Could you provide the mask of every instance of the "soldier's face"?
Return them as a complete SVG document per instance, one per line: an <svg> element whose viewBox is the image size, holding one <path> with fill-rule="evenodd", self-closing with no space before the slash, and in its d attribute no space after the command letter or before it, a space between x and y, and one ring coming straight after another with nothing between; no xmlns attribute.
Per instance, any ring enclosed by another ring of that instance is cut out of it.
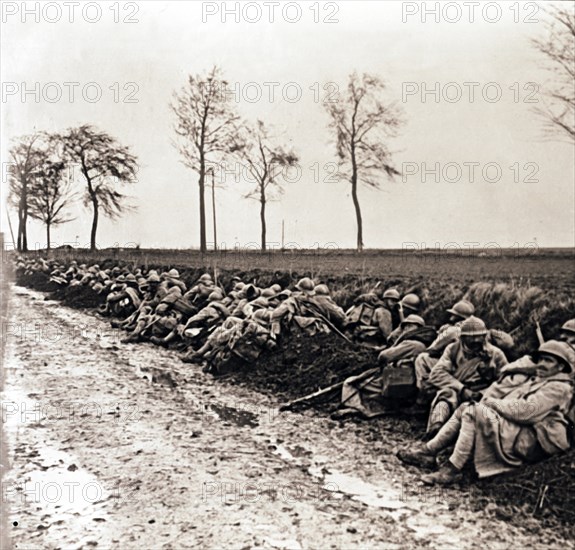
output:
<svg viewBox="0 0 575 550"><path fill-rule="evenodd" d="M485 336L481 335L477 336L461 336L462 341L467 348L472 351L476 352L480 351L483 347L485 342Z"/></svg>
<svg viewBox="0 0 575 550"><path fill-rule="evenodd" d="M559 340L563 341L571 345L575 345L575 333L573 333L569 331L561 331L560 333Z"/></svg>
<svg viewBox="0 0 575 550"><path fill-rule="evenodd" d="M560 361L556 358L552 356L544 354L541 354L537 363L537 374L541 377L547 377L552 376L562 371L562 365Z"/></svg>

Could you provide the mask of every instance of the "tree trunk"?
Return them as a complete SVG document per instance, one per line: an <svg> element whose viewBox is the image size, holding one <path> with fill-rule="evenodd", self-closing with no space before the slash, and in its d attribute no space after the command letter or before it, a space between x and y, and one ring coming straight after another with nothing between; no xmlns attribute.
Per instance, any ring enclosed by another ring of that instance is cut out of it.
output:
<svg viewBox="0 0 575 550"><path fill-rule="evenodd" d="M199 189L199 196L200 218L200 249L203 254L207 251L206 234L205 204L204 190L205 188L205 160L203 154L200 157L200 166Z"/></svg>
<svg viewBox="0 0 575 550"><path fill-rule="evenodd" d="M49 222L47 222L46 225L47 244L47 250L50 250L51 248L50 241L51 243L50 229L51 227Z"/></svg>
<svg viewBox="0 0 575 550"><path fill-rule="evenodd" d="M25 208L23 212L22 233L22 251L26 252L28 251L27 230L27 209Z"/></svg>
<svg viewBox="0 0 575 550"><path fill-rule="evenodd" d="M90 245L90 250L92 251L96 250L96 234L97 230L99 213L98 209L99 207L98 202L96 197L92 196L93 213L93 217L91 230Z"/></svg>
<svg viewBox="0 0 575 550"><path fill-rule="evenodd" d="M362 219L360 207L357 194L357 167L355 157L355 152L352 148L351 161L352 159L352 175L351 179L352 191L352 198L355 210L357 223L357 251L362 253L363 249L363 242Z"/></svg>
<svg viewBox="0 0 575 550"><path fill-rule="evenodd" d="M262 184L260 191L260 210L261 232L261 250L266 252L266 227L265 210L266 204L265 189Z"/></svg>

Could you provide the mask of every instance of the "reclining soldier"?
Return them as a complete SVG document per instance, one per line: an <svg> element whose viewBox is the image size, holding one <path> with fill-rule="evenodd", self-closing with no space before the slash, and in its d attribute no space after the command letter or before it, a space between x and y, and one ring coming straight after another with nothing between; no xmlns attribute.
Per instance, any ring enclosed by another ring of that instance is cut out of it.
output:
<svg viewBox="0 0 575 550"><path fill-rule="evenodd" d="M340 409L333 414L331 418L338 419L357 414L361 414L364 418L373 418L389 411L391 404L384 394L387 369L413 359L422 351L435 336L435 331L430 327L426 327L424 320L418 315L410 314L400 325L401 334L397 338L395 344L382 350L379 354L378 359L380 366L375 367L359 375L348 378L343 385ZM413 373L413 365L409 365L413 386L412 393L415 392L415 377ZM410 403L406 399L405 406Z"/></svg>
<svg viewBox="0 0 575 550"><path fill-rule="evenodd" d="M525 464L534 462L570 449L570 420L568 416L573 400L575 350L565 342L551 340L542 344L535 355L535 364L528 367L515 367L513 363L503 369L500 379L486 390L480 403L470 402L461 404L454 414L432 440L398 452L398 456L403 462L425 468L437 467L436 456L440 451L456 444L448 461L437 472L421 476L425 484L449 485L461 479L461 470L471 459L480 478L488 477L515 470Z"/></svg>

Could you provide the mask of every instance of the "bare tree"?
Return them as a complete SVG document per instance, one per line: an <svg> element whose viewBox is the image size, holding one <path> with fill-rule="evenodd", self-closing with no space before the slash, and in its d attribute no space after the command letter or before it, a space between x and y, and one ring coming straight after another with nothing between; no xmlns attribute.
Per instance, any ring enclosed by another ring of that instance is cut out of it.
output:
<svg viewBox="0 0 575 550"><path fill-rule="evenodd" d="M283 192L282 180L285 180L286 170L296 165L299 159L297 155L283 146L274 144L268 130L262 121L258 120L254 128L243 125L243 130L239 136L235 153L246 169L245 174L251 182L256 183L255 188L245 195L245 198L256 199L260 204L261 244L261 251L266 251L266 206L269 201L277 200Z"/></svg>
<svg viewBox="0 0 575 550"><path fill-rule="evenodd" d="M51 227L69 222L73 219L65 215L64 211L76 197L72 192L70 179L66 174L66 164L61 160L50 158L50 153L46 151L42 162L38 167L31 185L29 195L29 216L42 222L46 225L47 250L50 250L51 234Z"/></svg>
<svg viewBox="0 0 575 550"><path fill-rule="evenodd" d="M354 72L349 78L346 92L340 95L339 101L324 104L330 119L329 126L335 134L337 152L340 170L339 175L351 183L351 193L357 221L357 250L362 251L364 246L362 218L358 195L358 185L362 183L373 188L379 188L382 172L390 178L401 174L391 163L391 153L385 142L391 137L395 137L402 123L400 109L393 103L385 103L383 99L384 83L375 76L364 74L361 78Z"/></svg>
<svg viewBox="0 0 575 550"><path fill-rule="evenodd" d="M547 62L546 67L552 75L544 90L547 99L536 111L546 121L545 126L546 133L555 136L566 137L571 141L575 141L575 11L571 2L566 2L561 5L550 6L545 10L550 17L545 23L546 35L545 39L532 39L533 46L545 56Z"/></svg>
<svg viewBox="0 0 575 550"><path fill-rule="evenodd" d="M86 191L83 200L85 206L91 206L93 214L90 241L91 251L96 249L96 236L100 211L109 218L116 219L127 212L135 208L127 203L128 197L117 189L118 184L135 183L138 166L136 157L132 155L128 147L121 145L107 133L100 131L89 125L83 125L77 128L70 129L65 133L58 136L62 144L65 157L71 163L78 164L86 183Z"/></svg>
<svg viewBox="0 0 575 550"><path fill-rule="evenodd" d="M39 146L42 135L35 134L18 138L10 150L10 163L8 168L9 194L8 202L18 211L18 233L16 246L18 251L28 251L27 232L27 224L29 213L29 189L34 178L34 174L42 160L42 155Z"/></svg>
<svg viewBox="0 0 575 550"><path fill-rule="evenodd" d="M235 139L239 117L227 95L226 90L228 83L221 75L221 71L215 65L207 75L190 75L186 84L179 93L175 93L170 107L176 116L175 131L179 140L173 144L182 156L184 165L198 173L200 224L200 247L202 252L207 251L206 236L205 192L207 164L217 164L236 146Z"/></svg>

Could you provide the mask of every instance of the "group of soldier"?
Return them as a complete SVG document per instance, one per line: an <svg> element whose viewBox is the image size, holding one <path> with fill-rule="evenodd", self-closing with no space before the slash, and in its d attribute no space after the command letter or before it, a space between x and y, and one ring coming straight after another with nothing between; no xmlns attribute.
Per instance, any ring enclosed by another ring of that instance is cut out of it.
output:
<svg viewBox="0 0 575 550"><path fill-rule="evenodd" d="M423 303L415 293L402 296L396 288L379 289L360 295L346 312L332 298L329 287L304 276L291 290L276 284L261 287L233 277L227 289L207 272L187 287L176 268L164 271L115 267L106 269L73 261L67 266L54 260L19 257L16 262L17 272L27 275L42 271L58 286L87 286L102 296L101 315L113 317L112 326L128 331L123 343L146 341L183 350L182 361L205 365L206 371L217 372L232 359L250 364L266 351L276 347L278 340L296 331L311 335L330 331L345 339L378 350L378 364L366 372L343 381L340 408L332 415L335 419L358 414L371 419L398 407L414 412L426 412L428 419L424 440L398 454L403 462L425 468L437 468L436 456L444 449L456 445L451 455L438 471L421 477L425 483L450 484L460 478L462 468L472 460L480 476L495 475L570 448L573 443L575 360L575 319L566 320L555 339L544 342L531 354L509 363L514 344L511 334L485 325L469 300L460 300L447 310L448 322L436 330L421 317Z"/></svg>

